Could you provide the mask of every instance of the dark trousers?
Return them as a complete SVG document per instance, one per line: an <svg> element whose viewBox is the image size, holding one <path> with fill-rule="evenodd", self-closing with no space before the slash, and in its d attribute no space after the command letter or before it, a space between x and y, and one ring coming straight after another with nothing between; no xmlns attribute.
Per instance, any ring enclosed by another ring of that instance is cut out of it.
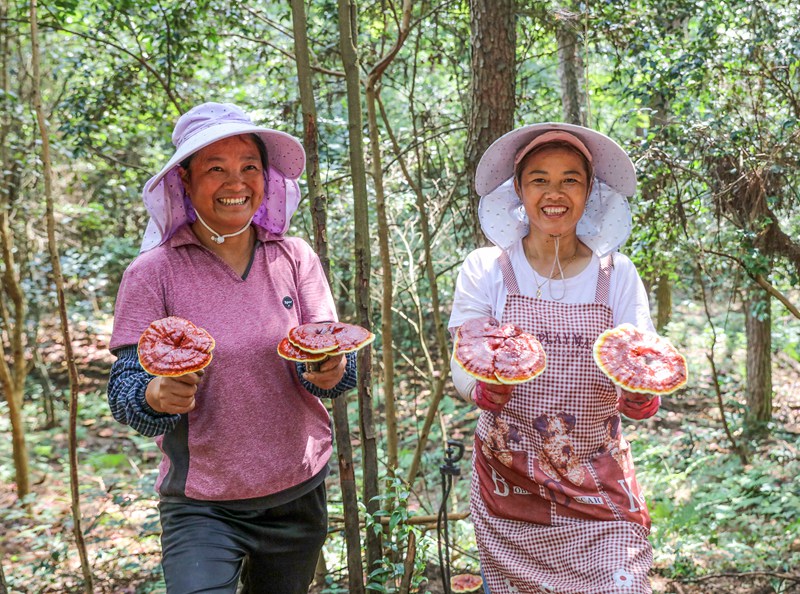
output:
<svg viewBox="0 0 800 594"><path fill-rule="evenodd" d="M327 513L325 487L324 483L299 499L274 508L259 510L231 510L214 504L159 502L162 531L162 564L168 594L185 594L202 593L235 594L240 577L246 594L306 594L313 578L317 560L327 532Z"/></svg>

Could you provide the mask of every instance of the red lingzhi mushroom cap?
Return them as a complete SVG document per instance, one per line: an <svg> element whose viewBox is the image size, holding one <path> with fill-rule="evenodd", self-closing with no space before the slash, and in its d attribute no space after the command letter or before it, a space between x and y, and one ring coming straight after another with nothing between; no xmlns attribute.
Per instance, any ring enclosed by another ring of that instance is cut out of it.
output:
<svg viewBox="0 0 800 594"><path fill-rule="evenodd" d="M300 349L290 342L288 338L283 338L279 344L277 349L279 356L290 361L303 362L318 362L327 358L328 353L313 353Z"/></svg>
<svg viewBox="0 0 800 594"><path fill-rule="evenodd" d="M632 324L624 324L600 334L595 344L593 350L595 360L600 369L610 378L613 383L628 391L633 392L660 395L670 394L685 386L688 380L688 372L685 359L668 340L654 333L641 331Z"/></svg>
<svg viewBox="0 0 800 594"><path fill-rule="evenodd" d="M483 581L481 577L474 574L459 574L450 577L450 588L453 593L464 594L478 592L483 589Z"/></svg>
<svg viewBox="0 0 800 594"><path fill-rule="evenodd" d="M154 321L143 333L138 343L138 354L140 363L147 373L158 376L179 376L201 370L211 362L215 341L207 331L180 317L171 316Z"/></svg>
<svg viewBox="0 0 800 594"><path fill-rule="evenodd" d="M328 355L346 353L356 351L374 341L375 335L361 326L339 322L327 322L325 323L312 323L300 325L291 329L288 334L288 339L295 347L310 353L324 353Z"/></svg>
<svg viewBox="0 0 800 594"><path fill-rule="evenodd" d="M546 356L543 348L536 338L512 324L500 324L496 319L487 316L467 321L458 329L454 351L454 360L468 373L481 381L494 384L515 384L529 381L544 371L546 364Z"/></svg>

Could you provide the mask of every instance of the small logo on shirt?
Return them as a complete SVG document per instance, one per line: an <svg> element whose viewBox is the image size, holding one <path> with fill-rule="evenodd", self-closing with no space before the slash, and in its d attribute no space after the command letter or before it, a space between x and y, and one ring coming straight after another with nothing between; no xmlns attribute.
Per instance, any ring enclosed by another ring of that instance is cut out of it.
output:
<svg viewBox="0 0 800 594"><path fill-rule="evenodd" d="M283 306L287 309L291 309L293 307L293 303L294 303L291 297L287 296L285 296L282 301Z"/></svg>

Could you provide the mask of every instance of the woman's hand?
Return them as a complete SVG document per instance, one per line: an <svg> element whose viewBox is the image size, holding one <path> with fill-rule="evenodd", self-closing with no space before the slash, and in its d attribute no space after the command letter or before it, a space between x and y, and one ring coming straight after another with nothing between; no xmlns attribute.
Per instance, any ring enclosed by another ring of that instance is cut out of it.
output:
<svg viewBox="0 0 800 594"><path fill-rule="evenodd" d="M660 406L660 396L652 394L636 393L618 388L618 399L617 408L620 413L633 420L642 420L653 416L658 410Z"/></svg>
<svg viewBox="0 0 800 594"><path fill-rule="evenodd" d="M490 384L478 381L473 392L473 400L479 408L495 413L499 413L505 405L511 398L514 387L513 385L502 385Z"/></svg>
<svg viewBox="0 0 800 594"><path fill-rule="evenodd" d="M203 372L202 370L180 376L172 377L158 376L148 383L145 394L145 398L149 406L154 410L158 412L172 414L186 414L195 408L195 395Z"/></svg>
<svg viewBox="0 0 800 594"><path fill-rule="evenodd" d="M336 386L342 379L346 370L346 357L342 354L332 356L321 363L317 371L306 371L302 377L321 389L328 390Z"/></svg>

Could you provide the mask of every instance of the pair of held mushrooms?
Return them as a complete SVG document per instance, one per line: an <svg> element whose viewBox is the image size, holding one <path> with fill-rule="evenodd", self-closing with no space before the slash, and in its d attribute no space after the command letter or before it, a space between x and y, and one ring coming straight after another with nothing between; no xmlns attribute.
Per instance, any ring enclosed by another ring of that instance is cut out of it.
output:
<svg viewBox="0 0 800 594"><path fill-rule="evenodd" d="M154 321L143 333L138 344L139 362L148 373L158 376L178 376L202 370L211 362L215 341L207 331L180 317L172 316ZM303 362L309 365L317 364L332 355L357 351L373 341L376 336L361 326L336 322L305 324L292 328L279 345L278 354L285 359Z"/></svg>
<svg viewBox="0 0 800 594"><path fill-rule="evenodd" d="M670 342L654 333L642 332L631 324L624 324L601 333L593 347L594 359L601 371L615 384L628 391L656 395L672 394L686 384L688 377L685 359ZM468 373L483 382L495 384L516 384L529 381L543 372L546 366L546 354L537 338L524 332L512 324L502 324L492 317L480 317L466 322L457 330L453 358Z"/></svg>

